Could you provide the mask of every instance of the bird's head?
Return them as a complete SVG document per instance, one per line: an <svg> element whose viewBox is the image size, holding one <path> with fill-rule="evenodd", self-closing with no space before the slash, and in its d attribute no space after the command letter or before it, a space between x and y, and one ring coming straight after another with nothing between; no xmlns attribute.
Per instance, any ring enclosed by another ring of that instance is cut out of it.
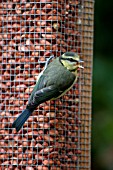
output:
<svg viewBox="0 0 113 170"><path fill-rule="evenodd" d="M79 68L84 68L84 67L80 65L83 61L81 60L80 59L79 55L77 53L73 52L68 52L64 53L60 58L60 61L63 65L65 67L72 72L76 72Z"/></svg>

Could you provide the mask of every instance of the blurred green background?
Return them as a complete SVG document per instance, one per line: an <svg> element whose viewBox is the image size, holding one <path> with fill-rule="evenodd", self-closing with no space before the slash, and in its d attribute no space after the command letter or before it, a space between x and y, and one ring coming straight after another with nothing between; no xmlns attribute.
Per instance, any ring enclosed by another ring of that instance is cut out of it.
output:
<svg viewBox="0 0 113 170"><path fill-rule="evenodd" d="M95 13L94 18L95 16L94 31L94 50L93 83L93 103L92 108L93 106L92 125L92 166L91 170L113 170L113 0L104 1L102 0L95 0Z"/></svg>

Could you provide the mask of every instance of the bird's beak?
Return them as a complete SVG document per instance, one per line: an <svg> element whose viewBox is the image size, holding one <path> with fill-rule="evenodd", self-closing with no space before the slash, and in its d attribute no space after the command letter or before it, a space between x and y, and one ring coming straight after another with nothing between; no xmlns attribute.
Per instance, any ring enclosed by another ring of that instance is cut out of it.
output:
<svg viewBox="0 0 113 170"><path fill-rule="evenodd" d="M79 60L78 63L83 63L84 61L83 60ZM80 65L78 65L78 67L84 69L84 67Z"/></svg>
<svg viewBox="0 0 113 170"><path fill-rule="evenodd" d="M78 65L78 67L84 69L84 67L80 65Z"/></svg>
<svg viewBox="0 0 113 170"><path fill-rule="evenodd" d="M81 63L85 62L82 60L77 61L80 63Z"/></svg>

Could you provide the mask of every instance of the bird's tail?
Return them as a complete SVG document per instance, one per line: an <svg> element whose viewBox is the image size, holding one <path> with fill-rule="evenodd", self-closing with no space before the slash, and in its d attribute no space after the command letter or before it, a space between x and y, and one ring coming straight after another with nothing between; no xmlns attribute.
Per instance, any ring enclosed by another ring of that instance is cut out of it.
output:
<svg viewBox="0 0 113 170"><path fill-rule="evenodd" d="M17 133L21 128L30 115L32 114L33 110L25 109L13 123L12 126L14 128L16 128Z"/></svg>

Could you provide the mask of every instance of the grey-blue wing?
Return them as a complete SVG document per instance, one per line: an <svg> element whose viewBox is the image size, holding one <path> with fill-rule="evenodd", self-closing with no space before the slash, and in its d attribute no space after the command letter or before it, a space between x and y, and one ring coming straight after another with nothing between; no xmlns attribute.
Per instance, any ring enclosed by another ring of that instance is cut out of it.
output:
<svg viewBox="0 0 113 170"><path fill-rule="evenodd" d="M34 88L28 101L29 104L31 101L32 101L35 94L35 93L41 89L42 89L46 86L46 82L45 79L46 81L45 76L42 75L39 79Z"/></svg>
<svg viewBox="0 0 113 170"><path fill-rule="evenodd" d="M40 89L45 87L46 83L46 79L45 78L47 77L43 75L44 72L47 68L50 62L54 56L53 54L52 56L51 56L48 58L44 67L44 70L40 73L39 78L34 88L28 101L28 103L32 101L33 99L33 97L35 93L36 92Z"/></svg>
<svg viewBox="0 0 113 170"><path fill-rule="evenodd" d="M63 92L59 91L56 87L55 89L55 86L50 86L43 88L35 92L32 100L28 103L27 108L28 109L32 109L33 108L34 109L40 104L53 98L58 96Z"/></svg>

